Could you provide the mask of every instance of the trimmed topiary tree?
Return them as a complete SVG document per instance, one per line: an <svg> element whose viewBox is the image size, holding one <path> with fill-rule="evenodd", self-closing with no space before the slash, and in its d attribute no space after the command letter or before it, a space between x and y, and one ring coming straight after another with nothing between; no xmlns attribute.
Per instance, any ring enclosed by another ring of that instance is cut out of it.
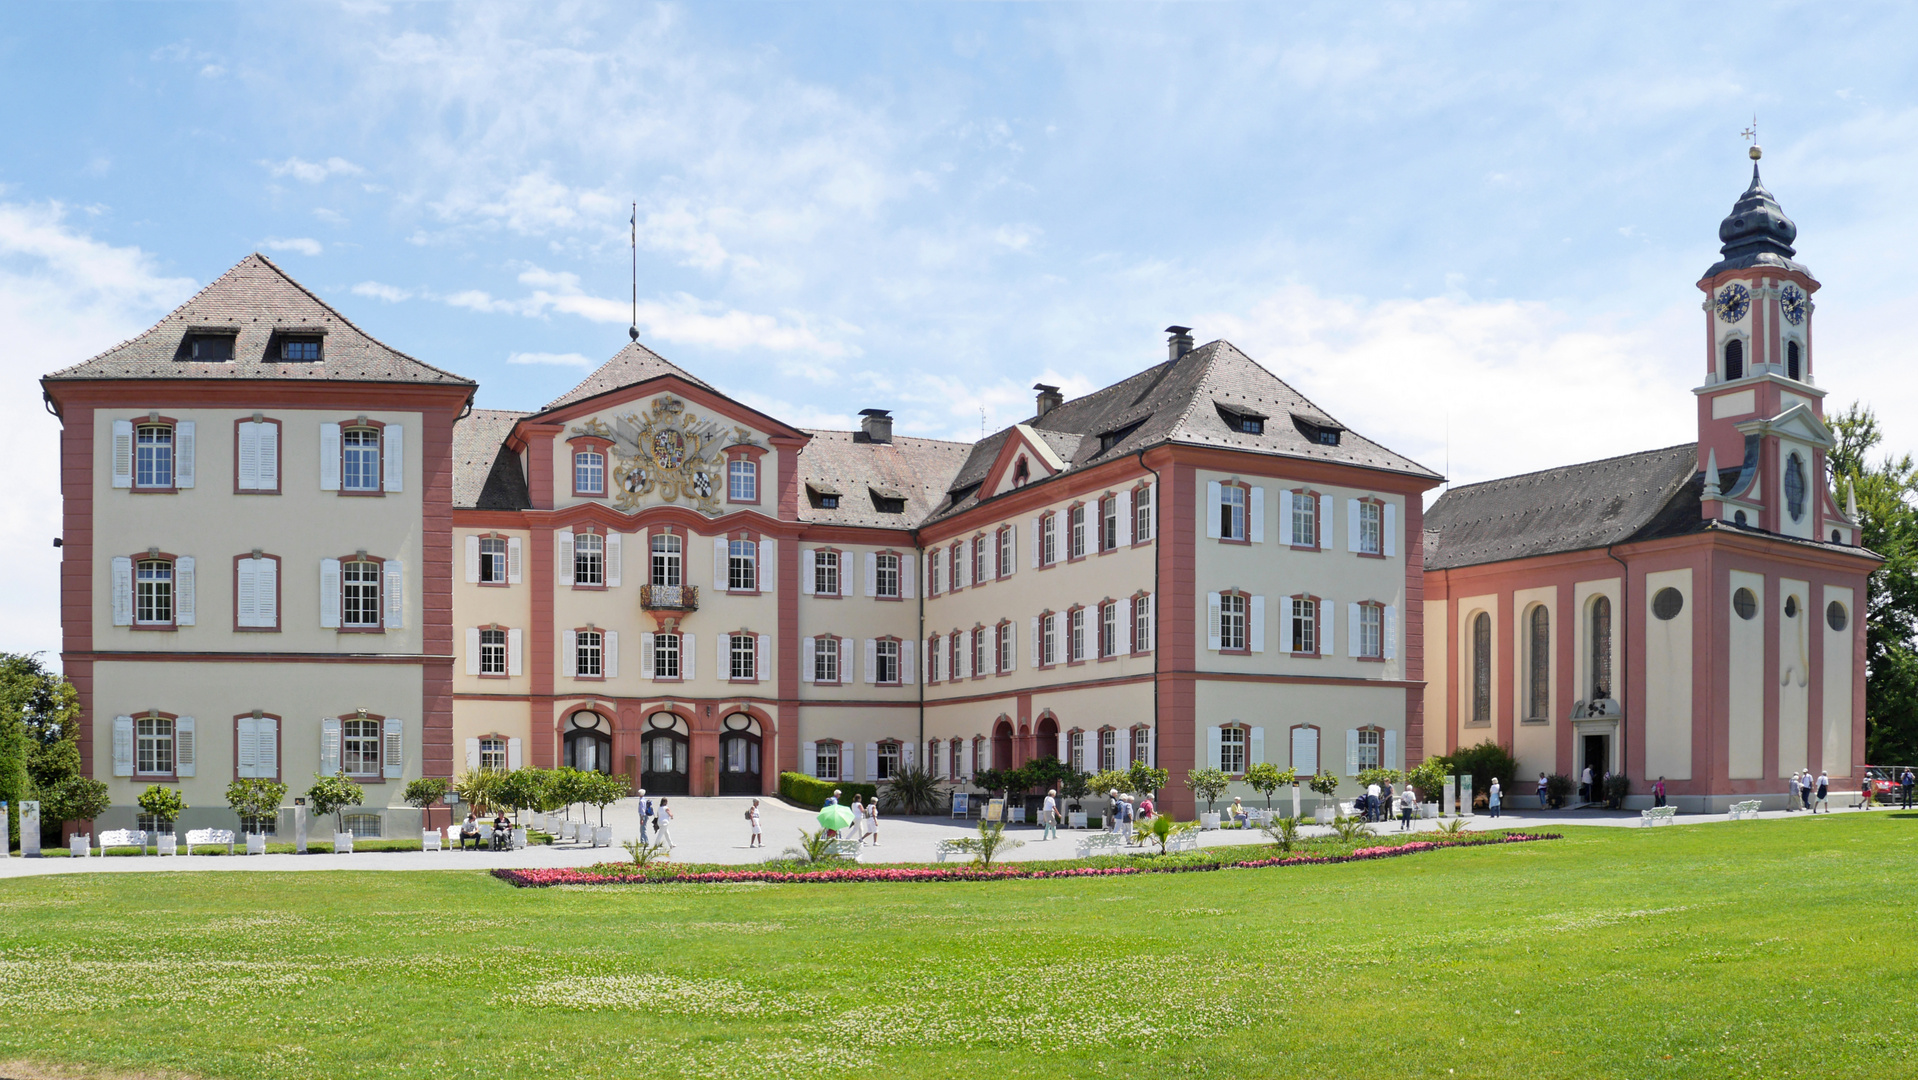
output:
<svg viewBox="0 0 1918 1080"><path fill-rule="evenodd" d="M364 794L361 786L342 775L318 777L305 794L311 809L320 816L332 815L335 820L335 834L346 832L341 812L348 806L360 806L363 802Z"/></svg>
<svg viewBox="0 0 1918 1080"><path fill-rule="evenodd" d="M1226 773L1216 768L1207 767L1189 770L1184 783L1194 794L1196 799L1204 799L1207 813L1213 812L1215 802L1228 788L1230 781Z"/></svg>
<svg viewBox="0 0 1918 1080"><path fill-rule="evenodd" d="M1260 762L1249 766L1245 774L1245 782L1266 797L1267 809L1271 809L1271 799L1277 790L1293 783L1296 777L1296 770L1290 768L1282 770L1272 763Z"/></svg>
<svg viewBox="0 0 1918 1080"><path fill-rule="evenodd" d="M137 803L142 810L156 819L156 831L171 831L183 811L188 808L179 790L153 783L137 798Z"/></svg>

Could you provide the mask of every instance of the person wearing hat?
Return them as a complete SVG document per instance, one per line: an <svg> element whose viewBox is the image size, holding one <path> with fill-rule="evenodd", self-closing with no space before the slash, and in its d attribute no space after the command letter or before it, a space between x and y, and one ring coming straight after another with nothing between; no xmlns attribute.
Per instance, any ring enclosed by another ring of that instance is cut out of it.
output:
<svg viewBox="0 0 1918 1080"><path fill-rule="evenodd" d="M1047 840L1057 839L1058 813L1057 793L1055 789L1049 789L1045 797L1040 814L1043 829L1042 834L1042 839Z"/></svg>

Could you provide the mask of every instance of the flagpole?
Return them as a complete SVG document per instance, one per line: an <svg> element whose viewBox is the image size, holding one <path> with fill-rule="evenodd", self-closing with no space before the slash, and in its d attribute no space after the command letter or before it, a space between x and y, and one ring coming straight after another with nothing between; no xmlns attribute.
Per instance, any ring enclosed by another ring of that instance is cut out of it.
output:
<svg viewBox="0 0 1918 1080"><path fill-rule="evenodd" d="M636 343L638 337L637 322L637 262L636 229L637 208L636 201L633 205L632 217L629 221L631 229L632 269L632 322L629 328L629 338Z"/></svg>

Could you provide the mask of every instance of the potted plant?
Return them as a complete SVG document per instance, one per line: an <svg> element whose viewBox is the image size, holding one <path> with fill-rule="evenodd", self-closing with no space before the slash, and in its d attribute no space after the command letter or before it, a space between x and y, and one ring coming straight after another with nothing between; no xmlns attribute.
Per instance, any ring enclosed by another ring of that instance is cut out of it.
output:
<svg viewBox="0 0 1918 1080"><path fill-rule="evenodd" d="M440 803L451 784L446 778L430 777L421 777L408 782L403 791L404 801L420 810L422 814L421 827L423 843L427 835L438 836L439 830L425 826L428 808Z"/></svg>
<svg viewBox="0 0 1918 1080"><path fill-rule="evenodd" d="M941 779L930 770L915 765L903 767L886 780L880 790L882 803L888 811L905 815L930 816L937 813L943 798L940 788Z"/></svg>
<svg viewBox="0 0 1918 1080"><path fill-rule="evenodd" d="M330 813L335 819L334 852L339 853L351 853L353 849L353 835L344 828L342 811L345 807L361 805L364 797L362 787L341 774L317 778L305 795L314 814L324 817Z"/></svg>
<svg viewBox="0 0 1918 1080"><path fill-rule="evenodd" d="M1290 768L1282 770L1272 763L1261 762L1250 765L1245 774L1246 783L1265 797L1267 812L1271 810L1271 799L1275 792L1281 788L1296 783L1296 770Z"/></svg>
<svg viewBox="0 0 1918 1080"><path fill-rule="evenodd" d="M230 808L239 819L245 839L247 855L265 854L265 823L275 820L288 786L275 780L259 778L241 778L231 782L227 790L227 800Z"/></svg>
<svg viewBox="0 0 1918 1080"><path fill-rule="evenodd" d="M1106 812L1101 821L1109 825L1116 810L1117 796L1125 791L1130 778L1126 772L1114 770L1100 770L1089 777L1087 782L1092 798L1107 798Z"/></svg>
<svg viewBox="0 0 1918 1080"><path fill-rule="evenodd" d="M1153 795L1166 787L1170 781L1170 772L1165 769L1152 767L1141 761L1134 760L1125 772L1126 784L1121 788L1142 795Z"/></svg>
<svg viewBox="0 0 1918 1080"><path fill-rule="evenodd" d="M616 803L626 795L627 785L623 777L594 772L586 774L587 782L586 801L599 808L599 824L594 828L593 845L597 847L611 847L612 828L604 823L605 808Z"/></svg>
<svg viewBox="0 0 1918 1080"><path fill-rule="evenodd" d="M1220 823L1219 815L1214 809L1215 800L1226 792L1230 782L1229 776L1220 769L1208 767L1189 770L1184 783L1193 793L1196 799L1204 799L1207 810L1199 815L1199 827L1204 830L1218 830Z"/></svg>
<svg viewBox="0 0 1918 1080"><path fill-rule="evenodd" d="M155 819L155 832L158 855L177 855L177 836L173 830L180 814L188 807L178 789L152 784L136 799L140 809Z"/></svg>
<svg viewBox="0 0 1918 1080"><path fill-rule="evenodd" d="M1337 806L1335 802L1329 802L1336 793L1339 783L1338 777L1330 772L1319 771L1309 779L1309 786L1320 798L1320 804L1315 808L1314 819L1317 824L1332 824L1337 816Z"/></svg>
<svg viewBox="0 0 1918 1080"><path fill-rule="evenodd" d="M1547 778L1547 801L1550 808L1557 809L1566 805L1575 786L1571 776L1564 774L1553 774Z"/></svg>
<svg viewBox="0 0 1918 1080"><path fill-rule="evenodd" d="M1090 788L1090 775L1075 769L1070 769L1061 781L1061 794L1065 800L1068 828L1082 829L1086 827L1087 817L1083 804Z"/></svg>
<svg viewBox="0 0 1918 1080"><path fill-rule="evenodd" d="M1443 758L1434 757L1427 759L1408 773L1407 781L1417 793L1420 804L1420 817L1425 818L1434 818L1438 816L1446 780L1448 764Z"/></svg>
<svg viewBox="0 0 1918 1080"><path fill-rule="evenodd" d="M501 770L481 768L463 772L455 781L453 787L461 800L469 805L476 814L485 815L492 806L493 794L505 774Z"/></svg>
<svg viewBox="0 0 1918 1080"><path fill-rule="evenodd" d="M111 798L105 782L82 776L70 775L56 781L49 787L42 790L43 820L59 822L91 822L111 808ZM78 848L83 851L90 848L91 831L85 833L73 833L75 843L85 836L89 842Z"/></svg>

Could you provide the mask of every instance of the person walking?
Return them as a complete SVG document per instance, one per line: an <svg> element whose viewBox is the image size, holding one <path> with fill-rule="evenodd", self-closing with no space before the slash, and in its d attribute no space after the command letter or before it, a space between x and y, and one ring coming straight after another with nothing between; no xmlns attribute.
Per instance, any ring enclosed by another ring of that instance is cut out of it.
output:
<svg viewBox="0 0 1918 1080"><path fill-rule="evenodd" d="M673 850L675 845L671 835L670 828L673 818L673 814L668 805L669 800L661 797L655 811L655 839L657 843L664 844L669 852Z"/></svg>
<svg viewBox="0 0 1918 1080"><path fill-rule="evenodd" d="M750 826L749 848L763 848L762 820L759 799L754 799L746 813L746 818Z"/></svg>
<svg viewBox="0 0 1918 1080"><path fill-rule="evenodd" d="M1549 788L1547 774L1541 770L1537 783L1537 795L1539 806L1541 810L1547 809L1549 804L1548 792Z"/></svg>
<svg viewBox="0 0 1918 1080"><path fill-rule="evenodd" d="M1787 806L1787 812L1797 811L1801 796L1801 773L1795 770L1790 779L1789 784Z"/></svg>
<svg viewBox="0 0 1918 1080"><path fill-rule="evenodd" d="M1492 779L1488 794L1488 802L1489 816L1493 818L1501 817L1502 793L1501 784L1495 775Z"/></svg>
<svg viewBox="0 0 1918 1080"><path fill-rule="evenodd" d="M1379 784L1375 781L1367 785L1364 802L1365 802L1363 817L1365 821L1370 822L1378 820L1378 809L1380 804L1381 790Z"/></svg>
<svg viewBox="0 0 1918 1080"><path fill-rule="evenodd" d="M1042 826L1042 840L1053 840L1057 838L1058 818L1058 806L1056 789L1049 789L1044 799L1040 814Z"/></svg>
<svg viewBox="0 0 1918 1080"><path fill-rule="evenodd" d="M1593 780L1594 776L1592 768L1588 765L1583 770L1581 776L1581 801L1588 803L1595 801L1593 790Z"/></svg>
<svg viewBox="0 0 1918 1080"><path fill-rule="evenodd" d="M1664 807L1666 804L1666 793L1665 778L1661 775L1654 784L1653 791L1655 802L1655 807Z"/></svg>
<svg viewBox="0 0 1918 1080"><path fill-rule="evenodd" d="M1609 770L1605 770L1598 787L1594 794L1595 801L1602 802L1606 809L1614 809L1610 793L1612 775Z"/></svg>
<svg viewBox="0 0 1918 1080"><path fill-rule="evenodd" d="M640 819L640 843L645 846L648 842L648 831L654 816L654 805L644 789L639 789L637 793L638 797L638 807Z"/></svg>
<svg viewBox="0 0 1918 1080"><path fill-rule="evenodd" d="M1807 768L1803 773L1800 790L1803 809L1813 812L1814 778Z"/></svg>
<svg viewBox="0 0 1918 1080"><path fill-rule="evenodd" d="M1855 806L1860 809L1870 809L1873 793L1873 783L1870 777L1866 776L1861 781L1860 799Z"/></svg>
<svg viewBox="0 0 1918 1080"><path fill-rule="evenodd" d="M1118 791L1113 790L1109 792L1110 808L1110 829L1113 833L1122 835L1122 805L1123 801Z"/></svg>
<svg viewBox="0 0 1918 1080"><path fill-rule="evenodd" d="M1816 800L1815 806L1823 806L1825 813L1831 812L1828 800L1829 790L1829 780L1828 773L1821 770L1816 782L1815 796Z"/></svg>
<svg viewBox="0 0 1918 1080"><path fill-rule="evenodd" d="M874 847L879 846L879 820L878 800L875 794L866 805L865 815L866 837Z"/></svg>
<svg viewBox="0 0 1918 1080"><path fill-rule="evenodd" d="M1416 803L1416 794L1408 783L1400 792L1398 797L1400 814L1400 831L1406 831L1411 830Z"/></svg>
<svg viewBox="0 0 1918 1080"><path fill-rule="evenodd" d="M1908 810L1912 808L1913 804L1914 787L1918 784L1918 777L1911 768L1907 767L1900 778L1901 800L1901 807Z"/></svg>

